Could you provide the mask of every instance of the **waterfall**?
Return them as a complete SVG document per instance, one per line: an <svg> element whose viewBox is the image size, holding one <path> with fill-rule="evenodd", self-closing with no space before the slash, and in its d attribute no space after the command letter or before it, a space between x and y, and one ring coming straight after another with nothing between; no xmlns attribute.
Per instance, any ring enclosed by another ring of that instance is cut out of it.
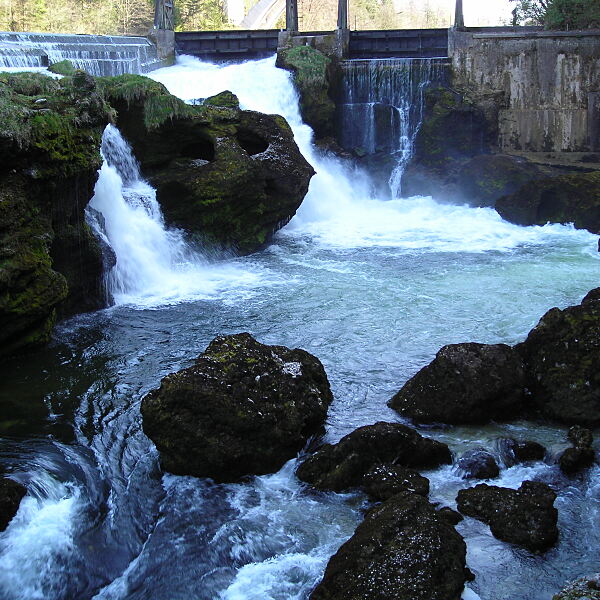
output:
<svg viewBox="0 0 600 600"><path fill-rule="evenodd" d="M423 113L423 92L429 86L443 83L447 76L448 63L443 59L396 59L347 60L341 63L343 73L342 94L339 117L341 145L346 149L370 156L380 152L395 158L389 178L389 186L392 197L399 197L402 172L411 156L415 137L421 122Z"/></svg>
<svg viewBox="0 0 600 600"><path fill-rule="evenodd" d="M141 176L138 164L129 146L116 127L108 125L104 131L101 149L104 160L94 192L86 210L87 221L94 231L112 250L116 257L116 263L106 274L106 288L117 303L153 304L195 298L210 297L226 288L236 287L242 294L246 284L253 285L259 278L256 272L250 273L230 262L212 263L196 249L187 243L181 230L167 228L154 190Z"/></svg>
<svg viewBox="0 0 600 600"><path fill-rule="evenodd" d="M160 64L155 47L148 39L142 37L27 33L0 32L0 68L41 67L68 59L77 68L82 69L95 76L112 76L128 73L145 73Z"/></svg>

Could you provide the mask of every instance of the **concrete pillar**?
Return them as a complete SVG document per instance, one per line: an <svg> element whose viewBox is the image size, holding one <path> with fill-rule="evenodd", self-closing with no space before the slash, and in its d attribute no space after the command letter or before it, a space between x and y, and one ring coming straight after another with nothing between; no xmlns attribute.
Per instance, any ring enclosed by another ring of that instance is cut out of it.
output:
<svg viewBox="0 0 600 600"><path fill-rule="evenodd" d="M464 28L463 4L462 0L456 0L455 14L455 18L454 27L457 28Z"/></svg>
<svg viewBox="0 0 600 600"><path fill-rule="evenodd" d="M348 29L348 0L338 0L338 19L337 28L340 30L344 30Z"/></svg>
<svg viewBox="0 0 600 600"><path fill-rule="evenodd" d="M299 28L298 25L298 13L297 0L286 0L286 27L287 31L293 32L297 32Z"/></svg>

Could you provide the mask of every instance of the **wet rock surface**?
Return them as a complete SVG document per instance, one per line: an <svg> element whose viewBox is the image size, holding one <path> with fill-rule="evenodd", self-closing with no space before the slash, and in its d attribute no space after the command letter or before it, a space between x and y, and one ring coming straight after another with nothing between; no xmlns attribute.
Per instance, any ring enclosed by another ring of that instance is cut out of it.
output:
<svg viewBox="0 0 600 600"><path fill-rule="evenodd" d="M392 464L382 464L372 468L362 477L362 486L365 492L373 499L379 501L384 501L399 493L406 492L414 493L422 496L427 497L429 493L429 480L421 475L415 470Z"/></svg>
<svg viewBox="0 0 600 600"><path fill-rule="evenodd" d="M569 441L574 445L570 448L566 449L559 458L559 465L561 469L565 474L570 475L589 467L595 462L595 453L592 446L593 440L592 432L588 429L578 426L574 426L569 429L568 436Z"/></svg>
<svg viewBox="0 0 600 600"><path fill-rule="evenodd" d="M375 487L386 488L386 484L380 480L376 485L373 480L378 478L372 469L391 464L397 467L407 467L411 469L425 469L451 463L451 455L447 446L435 440L423 437L416 430L401 424L380 422L373 425L361 427L343 438L335 445L326 444L301 464L297 471L298 478L322 490L340 491L363 485L365 475L370 474L368 480ZM422 489L425 485L405 471L399 470L390 472L392 490L403 479L407 479L417 488Z"/></svg>
<svg viewBox="0 0 600 600"><path fill-rule="evenodd" d="M20 484L8 478L0 478L0 532L5 530L12 519L15 515L19 507L20 502L27 492L26 488Z"/></svg>
<svg viewBox="0 0 600 600"><path fill-rule="evenodd" d="M594 575L580 578L567 584L559 593L554 595L552 600L600 600L600 574L596 574Z"/></svg>
<svg viewBox="0 0 600 600"><path fill-rule="evenodd" d="M484 449L475 449L466 452L462 455L457 462L457 466L462 475L466 479L486 479L498 477L500 471L499 467L493 455Z"/></svg>
<svg viewBox="0 0 600 600"><path fill-rule="evenodd" d="M543 460L546 453L544 446L536 442L527 440L523 441L517 440L513 438L502 438L496 441L505 463L509 466L516 464Z"/></svg>
<svg viewBox="0 0 600 600"><path fill-rule="evenodd" d="M554 307L544 315L525 341L515 347L523 358L527 372L527 387L531 394L532 403L543 417L573 425L594 426L600 424L600 302L593 289L580 305L568 307L563 310Z"/></svg>
<svg viewBox="0 0 600 600"><path fill-rule="evenodd" d="M475 518L489 525L493 535L501 540L519 545L531 551L542 552L553 546L558 538L557 520L558 512L553 505L556 495L550 487L540 482L524 481L518 490L481 484L469 489L460 490L457 497L457 508L463 514Z"/></svg>
<svg viewBox="0 0 600 600"><path fill-rule="evenodd" d="M521 357L509 346L502 344L490 345L474 343L446 345L438 351L434 360L412 377L390 401L388 405L402 415L420 423L431 423L436 422L454 424L483 423L496 419L509 419L517 417L523 405L525 376Z"/></svg>
<svg viewBox="0 0 600 600"><path fill-rule="evenodd" d="M276 471L302 448L310 436L321 432L332 396L326 374L319 360L303 350L261 344L246 333L215 338L192 366L163 378L159 389L152 391L142 400L143 431L156 443L163 469L176 474L209 477L220 482L235 481L246 475L263 474Z"/></svg>
<svg viewBox="0 0 600 600"><path fill-rule="evenodd" d="M517 192L501 198L496 202L496 209L505 220L521 225L543 225L548 222L557 223L574 223L575 227L587 229L593 233L600 233L600 172L570 174L529 183L521 187Z"/></svg>
<svg viewBox="0 0 600 600"><path fill-rule="evenodd" d="M404 493L393 497L370 510L354 534L329 561L323 579L310 596L311 600L336 600L342 598L349 600L458 600L461 596L465 581L471 577L465 563L466 547L461 537L450 524L437 513L432 505L419 495Z"/></svg>

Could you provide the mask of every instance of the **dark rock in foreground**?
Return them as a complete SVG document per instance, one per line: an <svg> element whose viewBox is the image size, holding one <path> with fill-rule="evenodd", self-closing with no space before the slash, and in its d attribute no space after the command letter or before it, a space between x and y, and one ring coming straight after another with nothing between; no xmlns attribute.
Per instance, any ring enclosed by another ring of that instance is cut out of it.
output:
<svg viewBox="0 0 600 600"><path fill-rule="evenodd" d="M600 172L570 174L529 183L521 187L517 192L499 199L495 208L504 219L520 225L543 225L548 222L557 223L574 223L575 227L587 229L593 233L600 233Z"/></svg>
<svg viewBox="0 0 600 600"><path fill-rule="evenodd" d="M27 492L26 488L20 484L8 478L0 478L0 532L5 530L12 519L15 515L19 507L20 502Z"/></svg>
<svg viewBox="0 0 600 600"><path fill-rule="evenodd" d="M311 594L310 600L432 600L459 600L466 580L471 577L465 563L466 547L464 541L451 525L443 519L425 499L414 494L399 494L371 509L352 537L342 546L329 562L322 581Z"/></svg>
<svg viewBox="0 0 600 600"><path fill-rule="evenodd" d="M600 600L600 574L595 574L595 575L581 578L571 582L565 586L561 592L553 596L552 600Z"/></svg>
<svg viewBox="0 0 600 600"><path fill-rule="evenodd" d="M527 387L531 393L533 403L542 416L565 423L592 426L600 424L600 300L593 289L580 305L572 306L561 310L555 307L546 313L524 342L515 347L523 358L527 371Z"/></svg>
<svg viewBox="0 0 600 600"><path fill-rule="evenodd" d="M476 449L465 452L459 459L457 463L458 468L462 473L464 478L469 479L485 479L494 478L498 476L500 472L498 465L493 455L485 450L481 449Z"/></svg>
<svg viewBox="0 0 600 600"><path fill-rule="evenodd" d="M152 439L159 451L163 469L176 474L213 478L219 482L235 481L246 475L263 474L276 471L302 448L310 436L321 432L332 396L326 374L319 360L303 350L261 344L246 333L215 338L193 366L163 378L159 389L152 391L142 400L143 431Z"/></svg>
<svg viewBox="0 0 600 600"><path fill-rule="evenodd" d="M561 469L565 474L570 475L589 467L595 462L595 453L592 446L593 440L592 432L588 429L583 428L579 426L574 426L569 429L568 436L569 441L574 445L570 448L566 449L561 455L559 459L559 465Z"/></svg>
<svg viewBox="0 0 600 600"><path fill-rule="evenodd" d="M499 539L522 546L532 551L542 552L553 546L558 539L557 518L558 514L553 505L556 495L550 487L540 482L525 481L518 490L479 484L473 488L460 490L457 497L457 507L461 513L475 518L488 524L493 535Z"/></svg>
<svg viewBox="0 0 600 600"><path fill-rule="evenodd" d="M125 75L102 80L104 92L118 113L117 125L132 146L144 175L157 190L157 197L167 222L197 237L204 243L244 254L256 251L268 243L274 233L292 218L305 196L313 170L301 154L294 140L292 131L283 117L239 110L236 98L230 92L206 99L203 105L191 106L168 93L163 85L141 76Z"/></svg>
<svg viewBox="0 0 600 600"><path fill-rule="evenodd" d="M437 422L455 424L482 423L497 419L502 420L515 418L521 409L524 395L524 371L521 357L509 346L502 344L490 345L474 343L446 345L439 350L434 360L412 377L390 401L388 405L402 415L421 423Z"/></svg>
<svg viewBox="0 0 600 600"><path fill-rule="evenodd" d="M447 446L438 441L423 437L415 430L401 424L380 422L373 425L361 427L343 438L335 445L326 444L301 464L297 471L297 476L302 480L322 490L342 491L346 489L363 485L363 478L373 468L390 463L394 465L416 469L421 468L425 469L451 463L451 455Z"/></svg>

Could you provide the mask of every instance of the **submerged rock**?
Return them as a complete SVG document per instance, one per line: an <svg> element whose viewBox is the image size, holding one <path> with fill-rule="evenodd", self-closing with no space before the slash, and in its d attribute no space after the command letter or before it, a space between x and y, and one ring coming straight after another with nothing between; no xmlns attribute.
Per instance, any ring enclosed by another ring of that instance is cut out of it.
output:
<svg viewBox="0 0 600 600"><path fill-rule="evenodd" d="M557 518L558 514L553 505L556 495L550 487L540 482L525 481L518 490L481 484L469 489L460 490L457 497L457 509L465 515L473 517L489 525L492 533L496 538L522 546L534 552L542 552L553 546L558 539Z"/></svg>
<svg viewBox="0 0 600 600"><path fill-rule="evenodd" d="M167 222L199 238L202 242L246 254L260 249L271 239L272 235L292 218L305 196L313 170L301 154L294 140L292 131L283 117L239 110L233 93L222 93L196 106L188 105L172 95L160 84L142 76L126 75L102 80L105 94L118 113L117 125L132 146L144 175L156 189L157 197Z"/></svg>
<svg viewBox="0 0 600 600"><path fill-rule="evenodd" d="M0 532L5 530L12 519L15 515L19 507L21 501L27 492L26 488L17 482L8 478L0 478Z"/></svg>
<svg viewBox="0 0 600 600"><path fill-rule="evenodd" d="M565 474L570 475L590 466L595 462L595 453L592 446L593 440L592 432L588 429L583 428L579 426L574 426L569 429L568 436L569 441L574 445L570 448L566 449L559 458L559 465L561 469Z"/></svg>
<svg viewBox="0 0 600 600"><path fill-rule="evenodd" d="M211 478L219 482L235 481L246 475L264 474L276 471L288 460L294 457L311 436L321 432L332 396L326 374L319 360L303 350L263 345L246 333L215 338L193 366L164 377L159 388L149 393L142 401L143 430L159 450L162 469L177 474Z"/></svg>
<svg viewBox="0 0 600 600"><path fill-rule="evenodd" d="M57 315L99 308L105 304L102 276L102 254L100 246L85 223L84 209L91 197L101 162L100 145L102 132L112 113L96 88L94 79L80 71L59 81L37 73L0 74L0 356L37 346L48 341Z"/></svg>
<svg viewBox="0 0 600 600"><path fill-rule="evenodd" d="M553 308L545 314L524 342L514 347L523 358L527 373L527 387L531 394L531 400L542 416L565 423L592 426L600 424L600 300L592 291L580 305L568 307L563 310Z"/></svg>
<svg viewBox="0 0 600 600"><path fill-rule="evenodd" d="M553 596L552 600L600 600L600 574L596 574L591 576L578 579L567 584L563 590Z"/></svg>
<svg viewBox="0 0 600 600"><path fill-rule="evenodd" d="M310 596L310 600L434 600L459 600L465 583L471 577L465 563L466 547L462 538L449 523L438 514L430 503L419 495L405 493L393 497L370 510L354 534L329 561L323 579Z"/></svg>
<svg viewBox="0 0 600 600"><path fill-rule="evenodd" d="M298 478L322 490L340 491L363 485L367 474L367 485L372 491L382 487L378 493L388 494L382 490L386 487L380 476L385 475L385 471L381 472L377 476L373 469L390 464L415 469L425 469L451 463L451 455L447 446L438 441L423 437L415 430L401 424L380 422L373 425L361 427L343 438L335 445L326 444L301 464L297 471ZM400 480L409 478L405 472L388 470L392 481L389 487L400 486ZM406 485L422 489L424 484L413 479ZM379 479L376 486L372 479Z"/></svg>
<svg viewBox="0 0 600 600"><path fill-rule="evenodd" d="M520 463L536 461L540 461L544 459L546 451L543 445L533 441L521 441L511 438L500 438L497 442L500 451L504 462L508 466Z"/></svg>
<svg viewBox="0 0 600 600"><path fill-rule="evenodd" d="M521 412L524 396L524 372L522 358L510 347L503 344L490 345L474 343L446 345L438 351L434 360L411 378L389 402L389 406L402 415L421 423L441 422L454 424L483 423L495 419L513 419Z"/></svg>
<svg viewBox="0 0 600 600"><path fill-rule="evenodd" d="M464 478L469 479L485 479L494 478L498 476L500 472L498 465L493 455L484 449L476 449L465 452L459 459L457 465Z"/></svg>
<svg viewBox="0 0 600 600"><path fill-rule="evenodd" d="M504 219L520 225L543 225L548 222L557 223L574 223L575 227L587 229L593 233L600 233L600 172L569 174L529 183L521 187L517 192L499 199L495 208Z"/></svg>

